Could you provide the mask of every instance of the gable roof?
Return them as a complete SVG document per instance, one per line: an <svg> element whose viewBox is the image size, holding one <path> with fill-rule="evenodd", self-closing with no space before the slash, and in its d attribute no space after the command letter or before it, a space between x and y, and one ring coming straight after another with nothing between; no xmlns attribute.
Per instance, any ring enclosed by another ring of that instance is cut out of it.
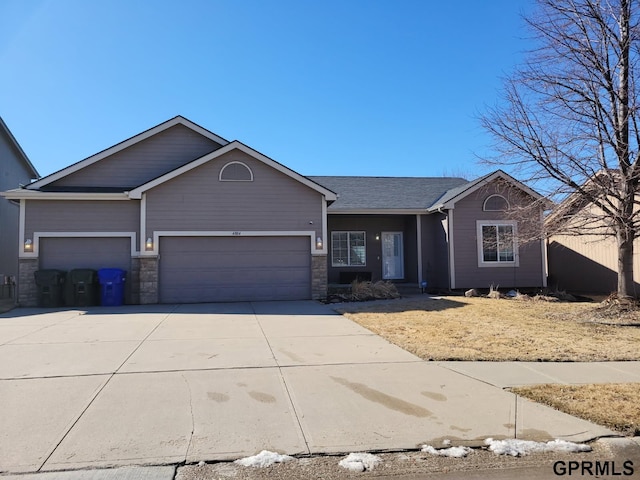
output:
<svg viewBox="0 0 640 480"><path fill-rule="evenodd" d="M28 185L26 188L31 189L38 189L86 167L116 153L177 125L182 125L223 146L228 144L228 141L183 117L179 115L173 118L147 130L115 145L76 163L71 165Z"/></svg>
<svg viewBox="0 0 640 480"><path fill-rule="evenodd" d="M18 153L18 156L23 163L27 168L32 176L32 178L37 178L41 177L15 138L2 118L0 116L0 132L4 132L6 137L8 138L10 144L12 144Z"/></svg>
<svg viewBox="0 0 640 480"><path fill-rule="evenodd" d="M455 208L455 203L491 182L499 178L504 180L528 194L537 200L544 198L539 194L524 184L515 179L501 170L497 170L465 184L452 189L444 193L434 204L429 207L429 211L432 212L443 209L451 209Z"/></svg>
<svg viewBox="0 0 640 480"><path fill-rule="evenodd" d="M327 210L332 213L354 213L372 211L419 211L423 212L442 196L445 191L470 183L465 179L453 177L387 177L311 176L310 179L338 193L338 199Z"/></svg>
<svg viewBox="0 0 640 480"><path fill-rule="evenodd" d="M234 140L221 148L210 153L144 184L135 188L129 192L129 197L135 199L140 199L143 193L157 186L166 182L219 157L233 150L239 150L275 169L325 196L326 200L331 201L336 200L337 196L332 190L327 188L316 182L308 177L303 176L255 150L236 140Z"/></svg>

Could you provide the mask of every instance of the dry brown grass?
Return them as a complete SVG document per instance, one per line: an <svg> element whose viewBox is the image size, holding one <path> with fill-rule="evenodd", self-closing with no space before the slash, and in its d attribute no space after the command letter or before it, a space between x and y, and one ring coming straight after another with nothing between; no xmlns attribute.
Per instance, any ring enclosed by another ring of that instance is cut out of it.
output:
<svg viewBox="0 0 640 480"><path fill-rule="evenodd" d="M339 310L349 318L403 348L426 360L542 361L593 361L638 360L640 356L640 329L634 321L628 325L612 322L609 314L602 324L597 304L575 303L456 297L444 297L440 299L404 299L382 304L346 304Z"/></svg>
<svg viewBox="0 0 640 480"><path fill-rule="evenodd" d="M631 384L579 385L541 385L529 387L521 387L512 389L513 392L540 403L545 404L564 412L596 423L629 435L640 435L640 383Z"/></svg>

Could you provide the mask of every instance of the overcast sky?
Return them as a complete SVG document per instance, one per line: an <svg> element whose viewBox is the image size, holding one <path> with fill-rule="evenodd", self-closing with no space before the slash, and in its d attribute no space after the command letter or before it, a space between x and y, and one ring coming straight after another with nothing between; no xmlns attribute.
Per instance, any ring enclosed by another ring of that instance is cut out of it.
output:
<svg viewBox="0 0 640 480"><path fill-rule="evenodd" d="M531 10L532 0L462 0L457 2L424 0L170 0L0 0L0 114L40 173L47 175L180 114L230 141L236 139L304 175L473 176L488 172L475 158L490 153L491 141L480 128L477 115L497 101L502 77L521 61L528 44L521 14Z"/></svg>

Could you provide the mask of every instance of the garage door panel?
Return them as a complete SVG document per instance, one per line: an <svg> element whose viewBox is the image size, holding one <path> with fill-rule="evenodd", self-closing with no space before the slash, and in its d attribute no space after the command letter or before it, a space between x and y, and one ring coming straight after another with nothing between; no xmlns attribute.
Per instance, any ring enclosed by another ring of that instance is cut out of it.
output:
<svg viewBox="0 0 640 480"><path fill-rule="evenodd" d="M166 303L193 303L197 302L310 299L310 243L308 237L163 237L160 241L160 300Z"/></svg>
<svg viewBox="0 0 640 480"><path fill-rule="evenodd" d="M93 269L97 270L103 268L119 268L129 271L131 258L131 241L129 237L114 237L102 238L92 237L84 238L49 237L40 239L39 265L41 269L54 269L69 270L83 268Z"/></svg>

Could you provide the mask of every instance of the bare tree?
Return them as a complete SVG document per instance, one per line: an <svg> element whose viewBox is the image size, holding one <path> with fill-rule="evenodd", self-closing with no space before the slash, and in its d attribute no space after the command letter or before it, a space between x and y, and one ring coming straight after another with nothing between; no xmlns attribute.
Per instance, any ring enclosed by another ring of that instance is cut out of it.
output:
<svg viewBox="0 0 640 480"><path fill-rule="evenodd" d="M635 205L640 176L639 155L640 140L637 81L640 40L638 33L638 0L537 0L537 13L525 19L532 30L536 48L530 52L526 63L506 79L503 102L481 117L482 124L494 137L499 155L486 161L509 167L522 179L553 201L564 200L561 209L553 213L546 225L551 232L594 233L614 235L617 240L618 258L618 295L634 296L633 267L633 243L640 229L639 210Z"/></svg>

